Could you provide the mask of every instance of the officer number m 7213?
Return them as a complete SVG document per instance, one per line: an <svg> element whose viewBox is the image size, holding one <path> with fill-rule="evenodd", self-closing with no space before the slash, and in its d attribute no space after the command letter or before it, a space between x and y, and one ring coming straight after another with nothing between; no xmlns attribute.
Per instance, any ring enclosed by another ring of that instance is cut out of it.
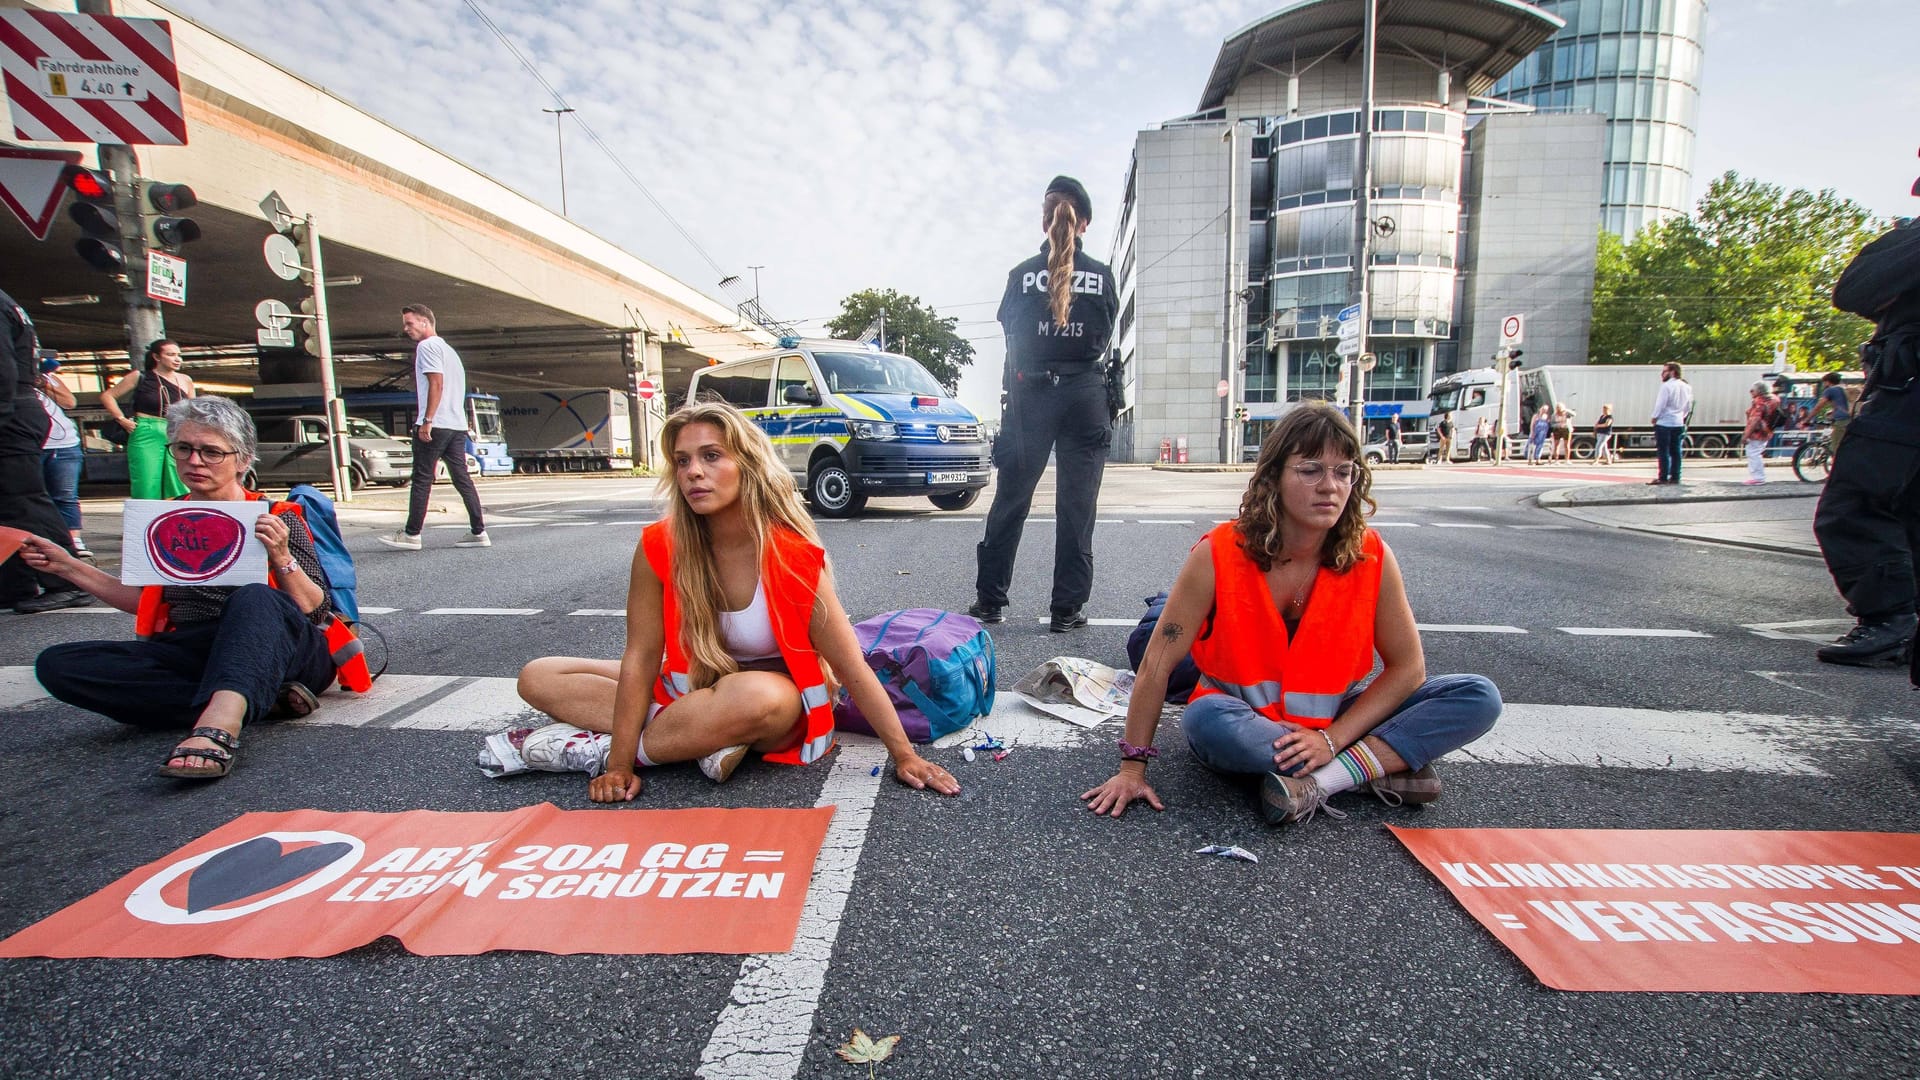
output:
<svg viewBox="0 0 1920 1080"><path fill-rule="evenodd" d="M1061 338L1078 338L1084 336L1084 324L1079 322L1071 322L1063 324L1056 324L1049 320L1041 320L1036 323L1038 336Z"/></svg>

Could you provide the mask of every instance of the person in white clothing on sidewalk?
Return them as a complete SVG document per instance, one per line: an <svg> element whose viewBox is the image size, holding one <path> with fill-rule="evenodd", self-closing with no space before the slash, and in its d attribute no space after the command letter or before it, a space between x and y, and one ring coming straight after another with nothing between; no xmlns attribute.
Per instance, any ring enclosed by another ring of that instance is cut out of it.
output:
<svg viewBox="0 0 1920 1080"><path fill-rule="evenodd" d="M1651 419L1655 429L1656 453L1658 464L1658 477L1650 485L1676 485L1680 483L1684 442L1687 422L1692 410L1693 397L1690 385L1685 382L1680 362L1669 362L1663 365L1661 373L1662 383L1655 400Z"/></svg>
<svg viewBox="0 0 1920 1080"><path fill-rule="evenodd" d="M1748 477L1743 483L1750 485L1765 483L1764 451L1773 438L1775 424L1779 416L1780 400L1765 381L1756 381L1750 388L1751 402L1745 417L1744 444L1748 467Z"/></svg>

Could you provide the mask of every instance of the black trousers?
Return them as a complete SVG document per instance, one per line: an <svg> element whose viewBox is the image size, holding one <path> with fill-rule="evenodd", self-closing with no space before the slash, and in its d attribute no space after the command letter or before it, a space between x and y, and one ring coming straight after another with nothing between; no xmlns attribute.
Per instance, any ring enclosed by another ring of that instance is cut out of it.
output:
<svg viewBox="0 0 1920 1080"><path fill-rule="evenodd" d="M280 685L297 680L318 695L332 684L336 676L324 635L286 594L265 584L249 584L233 592L219 621L191 624L145 641L81 641L52 646L39 654L35 666L36 678L54 698L132 726L157 729L191 728L216 690L241 693L247 700L246 723L255 722L274 705Z"/></svg>
<svg viewBox="0 0 1920 1080"><path fill-rule="evenodd" d="M993 452L999 480L986 523L985 538L977 547L977 600L987 606L1005 606L1015 560L1034 490L1051 454L1056 458L1056 534L1051 609L1056 612L1076 611L1090 599L1093 567L1092 543L1098 495L1111 434L1103 372L1092 365L1086 370L1053 378L1043 373L1016 373Z"/></svg>
<svg viewBox="0 0 1920 1080"><path fill-rule="evenodd" d="M421 441L416 433L412 441L413 457L409 512L405 533L418 536L423 529L438 462L445 460L452 483L465 505L471 531L476 534L484 531L483 512L476 488L467 466L465 447L467 433L461 429L436 428L429 440Z"/></svg>
<svg viewBox="0 0 1920 1080"><path fill-rule="evenodd" d="M13 444L19 440L8 440L0 448L0 524L21 529L52 541L69 551L73 550L70 532L46 489L40 448L34 445L29 452ZM15 556L0 565L0 603L10 603L36 595L40 589L57 592L71 590L73 586L55 575L38 573L27 568L23 560ZM38 409L38 402L29 398L27 407Z"/></svg>
<svg viewBox="0 0 1920 1080"><path fill-rule="evenodd" d="M1920 576L1920 446L1874 437L1856 420L1835 453L1832 469L1815 514L1814 529L1830 573L1851 614L1868 623L1916 611L1916 578ZM1920 442L1920 408L1913 408L1915 426L1910 438Z"/></svg>

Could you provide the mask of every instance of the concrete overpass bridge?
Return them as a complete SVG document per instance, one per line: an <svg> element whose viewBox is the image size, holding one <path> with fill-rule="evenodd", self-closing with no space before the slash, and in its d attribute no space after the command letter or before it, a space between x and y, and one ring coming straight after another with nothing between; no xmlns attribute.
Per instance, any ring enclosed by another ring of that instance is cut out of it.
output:
<svg viewBox="0 0 1920 1080"><path fill-rule="evenodd" d="M273 190L298 214L312 214L322 238L333 346L342 388L366 385L411 365L411 346L398 333L400 306L419 301L435 309L443 335L461 351L476 389L627 385L633 368L674 388L697 366L772 343L772 335L744 323L734 309L416 138L150 0L116 0L116 15L170 20L190 138L186 147L136 147L141 175L192 186L200 204L188 213L205 232L181 252L189 263L187 306L163 305L168 336L182 343L196 379L239 388L257 385L266 358L268 381L283 381L303 354L256 349L254 306L270 297L296 308L306 289L271 273L261 253L270 228L258 204ZM113 279L85 265L72 249L81 232L62 211L44 243L9 215L0 214L0 284L28 309L46 345L68 354L97 354L98 374L109 378L127 364L123 306ZM0 143L81 150L92 161L91 145ZM0 7L67 7L0 0Z"/></svg>

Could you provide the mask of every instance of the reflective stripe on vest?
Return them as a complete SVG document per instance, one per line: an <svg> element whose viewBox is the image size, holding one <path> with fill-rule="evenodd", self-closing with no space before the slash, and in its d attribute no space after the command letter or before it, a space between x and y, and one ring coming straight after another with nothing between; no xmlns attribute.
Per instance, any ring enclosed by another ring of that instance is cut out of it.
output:
<svg viewBox="0 0 1920 1080"><path fill-rule="evenodd" d="M825 551L790 530L776 526L771 531L761 570L761 582L767 597L769 614L783 663L799 691L803 705L802 735L794 747L762 755L771 762L806 765L826 755L834 746L834 722L825 672L808 636L819 581L825 566ZM679 603L672 584L672 546L669 519L647 525L642 534L642 550L661 585L665 646L662 672L654 688L654 703L665 706L693 691L691 666L679 635Z"/></svg>
<svg viewBox="0 0 1920 1080"><path fill-rule="evenodd" d="M1214 610L1204 631L1192 646L1192 657L1202 673L1194 698L1221 692L1239 699L1269 720L1320 729L1331 725L1346 697L1360 688L1373 670L1373 633L1385 547L1371 529L1363 537L1361 560L1342 574L1320 567L1296 633L1287 631L1265 574L1242 549L1233 523L1226 523L1208 533L1215 576Z"/></svg>

